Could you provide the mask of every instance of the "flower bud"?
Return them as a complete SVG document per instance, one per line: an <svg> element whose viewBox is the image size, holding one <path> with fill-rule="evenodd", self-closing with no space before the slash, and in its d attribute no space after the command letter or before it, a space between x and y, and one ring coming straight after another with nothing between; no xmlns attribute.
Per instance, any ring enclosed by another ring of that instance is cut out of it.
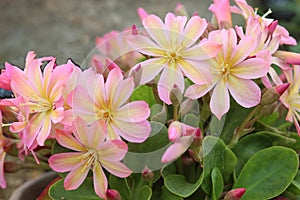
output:
<svg viewBox="0 0 300 200"><path fill-rule="evenodd" d="M277 20L273 21L273 22L269 24L267 28L268 28L268 32L269 34L273 34L273 33L276 28L278 24L278 20Z"/></svg>
<svg viewBox="0 0 300 200"><path fill-rule="evenodd" d="M175 14L179 16L185 16L189 17L189 15L186 9L186 7L179 2L178 2L176 7L175 10Z"/></svg>
<svg viewBox="0 0 300 200"><path fill-rule="evenodd" d="M171 142L175 142L182 136L181 123L177 121L175 121L169 126L168 131L168 135L169 139Z"/></svg>
<svg viewBox="0 0 300 200"><path fill-rule="evenodd" d="M277 101L280 97L288 88L290 84L289 83L285 83L274 87L267 90L263 93L261 101L261 105L268 105L272 104Z"/></svg>
<svg viewBox="0 0 300 200"><path fill-rule="evenodd" d="M107 200L121 200L121 196L119 192L117 190L109 189L106 191L106 196Z"/></svg>
<svg viewBox="0 0 300 200"><path fill-rule="evenodd" d="M170 93L170 99L173 105L175 106L179 106L182 101L182 92L178 87L175 83Z"/></svg>
<svg viewBox="0 0 300 200"><path fill-rule="evenodd" d="M139 84L141 79L142 71L141 65L140 64L132 70L131 75L133 78L135 86L136 88Z"/></svg>
<svg viewBox="0 0 300 200"><path fill-rule="evenodd" d="M224 198L224 200L240 200L246 191L246 188L235 188L237 189L233 189L228 192L227 193Z"/></svg>
<svg viewBox="0 0 300 200"><path fill-rule="evenodd" d="M277 58L278 57L286 63L289 64L295 65L299 65L300 63L300 55L299 53L284 51L278 51L274 54Z"/></svg>
<svg viewBox="0 0 300 200"><path fill-rule="evenodd" d="M147 167L145 167L142 172L142 177L143 179L148 181L152 181L154 177L154 173L151 171L153 170L151 170Z"/></svg>

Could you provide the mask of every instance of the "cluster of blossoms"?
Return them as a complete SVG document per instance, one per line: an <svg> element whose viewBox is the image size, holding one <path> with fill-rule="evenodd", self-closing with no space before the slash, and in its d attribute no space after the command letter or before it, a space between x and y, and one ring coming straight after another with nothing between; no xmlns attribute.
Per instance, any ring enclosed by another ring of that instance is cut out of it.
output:
<svg viewBox="0 0 300 200"><path fill-rule="evenodd" d="M32 156L37 164L49 164L50 168L57 172L69 172L64 180L64 189L75 190L82 184L92 170L94 190L99 197L109 200L111 193L106 176L106 172L125 179L133 172L122 162L128 151L128 144L143 143L150 137L153 115L164 115L164 120L158 120L168 127L168 137L171 144L161 157L161 163L169 163L188 153L194 161L202 163L201 144L208 131L204 126L192 126L183 122L184 113L193 111L192 105L187 112L190 102L201 102L201 111L207 111L221 121L229 111L233 100L243 108L255 108L250 117L236 130L236 134L231 141L233 145L243 136L251 132L255 120L267 114L262 111L268 109L268 113L283 107L287 110L286 120L294 123L296 130L300 136L300 54L279 50L280 45L296 45L295 39L291 37L286 29L278 24L277 20L270 19L260 15L244 0L235 0L235 5L231 6L229 0L215 0L209 9L214 15L215 23L210 23L196 14L189 17L183 5L178 4L175 13L167 13L164 20L141 9L137 10L144 28L138 29L135 25L121 33L114 31L96 40L98 54L92 58L90 68L84 71L70 60L65 64L57 65L54 57L37 58L34 52L28 52L23 70L6 62L0 76L0 88L11 91L12 97L0 100L0 187L6 188L4 173L6 169L5 158L8 152L18 152L19 158L23 160ZM132 94L142 86L146 86L151 89L157 104L163 105L158 114L154 112L147 99L132 99ZM245 19L245 27L232 25L232 13L240 15ZM65 148L65 152L51 154L50 149L56 143ZM204 112L200 112L204 121L209 119ZM46 154L41 154L41 149L48 150Z"/></svg>

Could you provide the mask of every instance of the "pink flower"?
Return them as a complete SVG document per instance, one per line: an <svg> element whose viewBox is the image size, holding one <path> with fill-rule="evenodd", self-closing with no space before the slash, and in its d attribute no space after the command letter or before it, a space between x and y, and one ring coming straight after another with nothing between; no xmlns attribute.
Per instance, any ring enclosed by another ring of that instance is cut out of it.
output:
<svg viewBox="0 0 300 200"><path fill-rule="evenodd" d="M160 73L160 78L158 82L158 92L160 99L167 104L171 104L170 95L171 90L176 83L182 94L184 89L184 75L195 83L202 84L210 81L209 73L202 68L201 61L216 55L220 47L220 45L212 41L202 40L199 44L195 45L208 26L206 20L201 18L198 16L193 16L188 22L186 16L176 16L172 13L168 13L165 18L165 23L158 17L154 15L150 15L143 20L143 25L151 39L151 40L147 37L139 35L127 36L130 45L135 49L146 55L153 57L143 62L137 64L132 70L132 71L141 64L142 72L140 84L144 84L149 82L155 78Z"/></svg>
<svg viewBox="0 0 300 200"><path fill-rule="evenodd" d="M293 69L294 70L285 71L286 76L287 80L290 85L286 92L281 96L281 100L285 107L288 108L288 113L285 119L291 122L294 122L296 129L300 137L300 128L299 124L300 118L300 92L299 94L300 88L300 67L299 65L295 65Z"/></svg>
<svg viewBox="0 0 300 200"><path fill-rule="evenodd" d="M224 26L228 28L232 27L231 9L230 5L230 1L228 0L214 0L214 2L209 8L209 9L215 16L218 22L219 27L224 28Z"/></svg>
<svg viewBox="0 0 300 200"><path fill-rule="evenodd" d="M66 177L64 181L64 186L66 190L75 190L81 185L87 176L89 171L92 170L93 174L94 190L99 197L104 198L107 190L108 184L105 174L102 167L112 174L119 177L124 178L131 174L131 170L126 167L125 165L120 162L124 157L127 151L127 145L123 141L117 140L105 140L106 127L104 121L98 123L96 122L89 126L81 118L75 118L73 126L73 132L74 136L70 134L66 134L62 132L58 131L56 138L59 144L74 151L75 152L61 153L53 155L49 158L49 165L54 171L63 172L71 171Z"/></svg>
<svg viewBox="0 0 300 200"><path fill-rule="evenodd" d="M72 71L72 66L67 64L65 65L55 67L55 58L49 57L50 58L33 59L32 52L29 52L26 60L26 65L24 71L18 70L14 70L11 82L11 89L17 97L22 96L25 101L24 105L29 107L30 119L28 119L28 123L23 132L24 143L29 147L33 144L36 138L38 144L42 146L50 133L52 125L60 122L64 116L64 111L62 97L62 92L68 78ZM42 74L41 67L43 61L49 61Z"/></svg>
<svg viewBox="0 0 300 200"><path fill-rule="evenodd" d="M213 90L210 103L211 112L219 119L229 110L230 104L230 99L229 95L230 93L237 103L246 108L252 107L256 105L260 102L261 92L258 86L252 79L260 78L266 75L270 67L270 63L268 62L270 55L268 51L262 51L254 57L249 58L249 54L253 51L256 46L255 40L251 37L244 37L237 44L237 36L233 28L228 30L212 31L208 37L212 40L219 42L223 45L221 50L217 56L208 60L208 69L211 73L212 79L212 84L197 84L190 86L187 90L185 95L193 99L199 98L211 90Z"/></svg>
<svg viewBox="0 0 300 200"><path fill-rule="evenodd" d="M162 157L161 162L164 163L172 162L173 161L180 157L191 145L196 137L202 137L201 132L199 128L195 128L177 121L173 121L175 122L172 122L168 129L168 132L169 140L174 143L167 149Z"/></svg>
<svg viewBox="0 0 300 200"><path fill-rule="evenodd" d="M142 142L147 139L151 131L150 124L147 120L150 114L150 110L148 104L143 101L136 101L127 103L134 89L134 85L133 78L130 78L123 80L123 75L119 70L113 69L108 75L106 82L104 83L103 75L97 74L92 75L90 71L83 72L86 76L85 82L77 87L74 93L72 106L75 115L79 116L90 123L97 121L104 121L107 127L108 135L106 136L110 139L120 139L120 136L129 141L134 142Z"/></svg>

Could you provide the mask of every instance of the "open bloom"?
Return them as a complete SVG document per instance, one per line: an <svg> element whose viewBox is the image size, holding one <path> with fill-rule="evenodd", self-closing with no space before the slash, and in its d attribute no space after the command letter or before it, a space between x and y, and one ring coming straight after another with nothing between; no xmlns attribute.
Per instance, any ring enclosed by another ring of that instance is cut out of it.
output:
<svg viewBox="0 0 300 200"><path fill-rule="evenodd" d="M64 181L64 186L66 190L75 190L81 185L87 176L89 171L93 170L93 176L94 190L99 197L104 198L108 185L106 177L102 167L112 174L119 177L124 178L131 174L131 170L126 167L125 165L120 162L124 157L127 151L127 145L123 141L117 140L105 140L106 127L103 120L100 124L96 122L89 126L80 118L75 119L72 130L74 135L68 134L58 131L56 137L59 144L76 152L61 153L50 156L49 161L50 166L54 171L63 172L71 171L66 177Z"/></svg>
<svg viewBox="0 0 300 200"><path fill-rule="evenodd" d="M208 70L210 70L212 78L212 82L209 84L205 84L201 85L197 84L190 86L187 90L185 95L193 99L199 98L211 90L213 90L210 103L211 112L219 119L229 110L230 105L230 101L229 92L237 103L246 108L252 107L256 105L260 102L261 92L258 86L252 79L260 78L266 75L270 67L269 59L270 61L270 53L267 51L262 51L258 53L253 57L249 57L249 55L256 46L255 41L252 37L244 37L237 44L237 36L234 29L224 30L210 32L209 36L212 40L220 42L223 45L217 56L208 60Z"/></svg>
<svg viewBox="0 0 300 200"><path fill-rule="evenodd" d="M162 157L161 162L166 163L173 161L180 157L191 145L196 137L198 138L202 137L201 132L199 128L195 128L193 127L177 121L175 121L169 126L168 131L169 140L173 143L168 149L167 149Z"/></svg>
<svg viewBox="0 0 300 200"><path fill-rule="evenodd" d="M62 92L68 78L72 71L72 66L68 64L55 67L55 58L50 57L48 58L34 59L35 54L29 52L27 56L26 65L24 71L15 69L12 75L11 86L12 91L17 97L22 96L25 101L24 105L29 107L30 118L23 132L24 143L29 147L33 144L35 139L40 146L44 145L44 141L48 138L53 123L55 124L60 122L64 116L64 111L62 97ZM45 67L43 74L41 68L43 61L50 61Z"/></svg>
<svg viewBox="0 0 300 200"><path fill-rule="evenodd" d="M140 84L144 84L149 82L155 78L162 70L158 84L158 93L161 100L167 104L171 104L170 95L171 90L176 83L182 94L184 89L184 76L185 76L195 83L202 84L209 81L209 73L203 68L201 68L201 61L216 55L220 46L220 45L214 42L206 40L202 40L199 44L195 45L208 26L206 20L201 18L198 16L194 16L187 22L187 16L176 16L172 13L168 13L165 18L165 23L158 17L154 15L147 16L143 21L143 25L146 31L152 40L147 37L139 35L129 36L127 38L131 46L135 49L146 55L154 57L136 65L133 70L137 67L142 67L142 72Z"/></svg>
<svg viewBox="0 0 300 200"><path fill-rule="evenodd" d="M290 85L286 92L281 96L281 100L285 107L289 108L286 118L286 120L293 122L294 122L297 131L300 136L300 128L299 124L300 118L300 67L299 65L295 65L293 70L285 71L286 77Z"/></svg>
<svg viewBox="0 0 300 200"><path fill-rule="evenodd" d="M129 141L134 142L142 142L147 139L151 131L150 124L147 120L150 114L150 110L148 104L143 101L134 101L126 104L134 90L133 77L123 80L123 76L120 70L114 69L108 74L106 82L104 84L104 79L102 75L98 74L92 74L87 69L82 76L88 75L84 84L78 86L75 90L72 100L72 107L75 115L81 117L89 123L92 123L96 121L104 121L107 127L108 137L110 139L120 139L120 136Z"/></svg>

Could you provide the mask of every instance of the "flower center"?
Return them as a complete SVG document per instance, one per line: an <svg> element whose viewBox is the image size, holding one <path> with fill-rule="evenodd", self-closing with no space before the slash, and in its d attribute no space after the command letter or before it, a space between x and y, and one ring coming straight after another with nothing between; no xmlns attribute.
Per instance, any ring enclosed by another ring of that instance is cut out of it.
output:
<svg viewBox="0 0 300 200"><path fill-rule="evenodd" d="M38 97L35 97L33 101L26 103L22 104L24 105L28 105L30 109L31 112L46 112L50 110L54 110L56 107L55 108L55 103L47 99L42 98Z"/></svg>
<svg viewBox="0 0 300 200"><path fill-rule="evenodd" d="M84 154L83 155L81 159L82 161L84 160L86 161L84 165L83 169L84 171L87 167L89 168L93 168L94 166L98 161L98 156L97 152L93 149L88 149L88 151Z"/></svg>
<svg viewBox="0 0 300 200"><path fill-rule="evenodd" d="M226 63L222 63L220 67L217 71L217 73L220 77L221 78L226 81L227 81L228 76L230 73L230 66Z"/></svg>
<svg viewBox="0 0 300 200"><path fill-rule="evenodd" d="M113 117L112 119L112 115L110 111L109 110L105 110L101 109L97 114L97 118L100 120L105 120L106 122L107 123L111 121L112 121Z"/></svg>
<svg viewBox="0 0 300 200"><path fill-rule="evenodd" d="M175 62L179 59L181 59L181 57L177 52L173 51L166 51L167 57L166 55L168 62Z"/></svg>

